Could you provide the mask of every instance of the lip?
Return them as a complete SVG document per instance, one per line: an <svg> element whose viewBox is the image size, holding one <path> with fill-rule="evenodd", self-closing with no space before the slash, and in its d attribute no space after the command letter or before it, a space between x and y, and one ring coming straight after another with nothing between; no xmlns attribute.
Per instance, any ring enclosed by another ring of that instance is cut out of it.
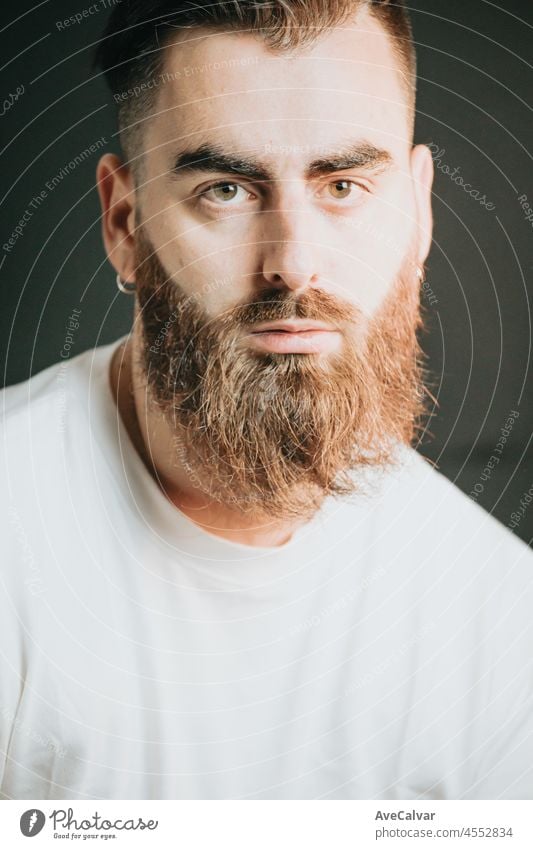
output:
<svg viewBox="0 0 533 849"><path fill-rule="evenodd" d="M247 335L247 340L252 348L273 353L284 353L315 354L328 353L338 350L340 343L340 333L330 325L315 321L294 319L276 322L269 322L255 326Z"/></svg>
<svg viewBox="0 0 533 849"><path fill-rule="evenodd" d="M290 319L281 321L265 322L255 326L249 331L253 334L267 332L276 332L278 331L292 333L298 333L310 331L326 331L330 332L335 331L333 327L323 322L303 319Z"/></svg>

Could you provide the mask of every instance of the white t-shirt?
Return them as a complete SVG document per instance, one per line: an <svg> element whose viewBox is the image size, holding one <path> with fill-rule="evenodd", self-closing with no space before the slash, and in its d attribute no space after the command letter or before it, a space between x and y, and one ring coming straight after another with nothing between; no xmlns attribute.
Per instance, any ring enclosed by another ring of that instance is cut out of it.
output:
<svg viewBox="0 0 533 849"><path fill-rule="evenodd" d="M327 501L315 517L280 548L258 548L229 542L201 530L165 499L133 447L117 413L107 379L113 345L62 362L3 393L0 624L0 794L3 798L320 799L452 799L533 798L533 557L530 550L411 450L405 450L403 464L375 481L372 496Z"/></svg>

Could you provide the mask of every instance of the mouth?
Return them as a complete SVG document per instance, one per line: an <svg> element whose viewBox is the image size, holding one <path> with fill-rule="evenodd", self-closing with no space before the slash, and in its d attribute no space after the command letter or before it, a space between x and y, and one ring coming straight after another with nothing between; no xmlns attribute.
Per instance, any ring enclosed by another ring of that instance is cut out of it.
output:
<svg viewBox="0 0 533 849"><path fill-rule="evenodd" d="M321 322L303 319L289 319L287 320L269 322L265 322L258 325L254 325L250 333L278 332L298 333L312 331L323 331L330 332L335 330L331 325Z"/></svg>
<svg viewBox="0 0 533 849"><path fill-rule="evenodd" d="M290 353L313 354L327 353L337 350L340 344L340 334L333 326L326 323L301 319L293 319L276 322L268 322L251 327L246 336L247 340L253 348L274 353Z"/></svg>

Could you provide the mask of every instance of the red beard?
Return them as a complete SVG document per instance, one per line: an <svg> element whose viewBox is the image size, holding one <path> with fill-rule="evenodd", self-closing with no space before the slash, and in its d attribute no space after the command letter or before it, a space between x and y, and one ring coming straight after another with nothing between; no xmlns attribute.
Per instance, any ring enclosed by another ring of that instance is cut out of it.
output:
<svg viewBox="0 0 533 849"><path fill-rule="evenodd" d="M195 488L199 488L212 500L239 511L261 517L290 519L312 516L326 495L346 496L360 490L362 477L353 472L374 467L384 468L394 462L398 445L411 443L424 410L424 393L416 331L421 325L418 289L412 259L408 257L384 306L367 325L353 306L315 288L297 297L284 290L259 291L254 301L237 306L210 320L195 296L187 296L168 276L141 229L137 241L137 282L143 336L142 367L146 376L150 400L158 406L175 436L176 457ZM293 317L318 319L339 328L344 335L341 351L321 359L315 355L259 353L242 346L243 327Z"/></svg>

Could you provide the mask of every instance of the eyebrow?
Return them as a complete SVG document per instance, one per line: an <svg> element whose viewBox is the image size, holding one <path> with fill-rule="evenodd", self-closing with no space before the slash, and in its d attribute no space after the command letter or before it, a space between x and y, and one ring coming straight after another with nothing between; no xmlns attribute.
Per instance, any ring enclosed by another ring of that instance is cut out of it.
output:
<svg viewBox="0 0 533 849"><path fill-rule="evenodd" d="M255 181L268 181L273 179L273 173L258 161L252 158L238 154L229 154L217 145L203 144L193 150L183 151L176 156L172 170L175 177L194 172L206 173L221 172L243 176ZM349 145L331 154L312 161L306 166L306 177L310 178L355 168L365 170L382 172L392 167L394 160L389 152L365 141Z"/></svg>

